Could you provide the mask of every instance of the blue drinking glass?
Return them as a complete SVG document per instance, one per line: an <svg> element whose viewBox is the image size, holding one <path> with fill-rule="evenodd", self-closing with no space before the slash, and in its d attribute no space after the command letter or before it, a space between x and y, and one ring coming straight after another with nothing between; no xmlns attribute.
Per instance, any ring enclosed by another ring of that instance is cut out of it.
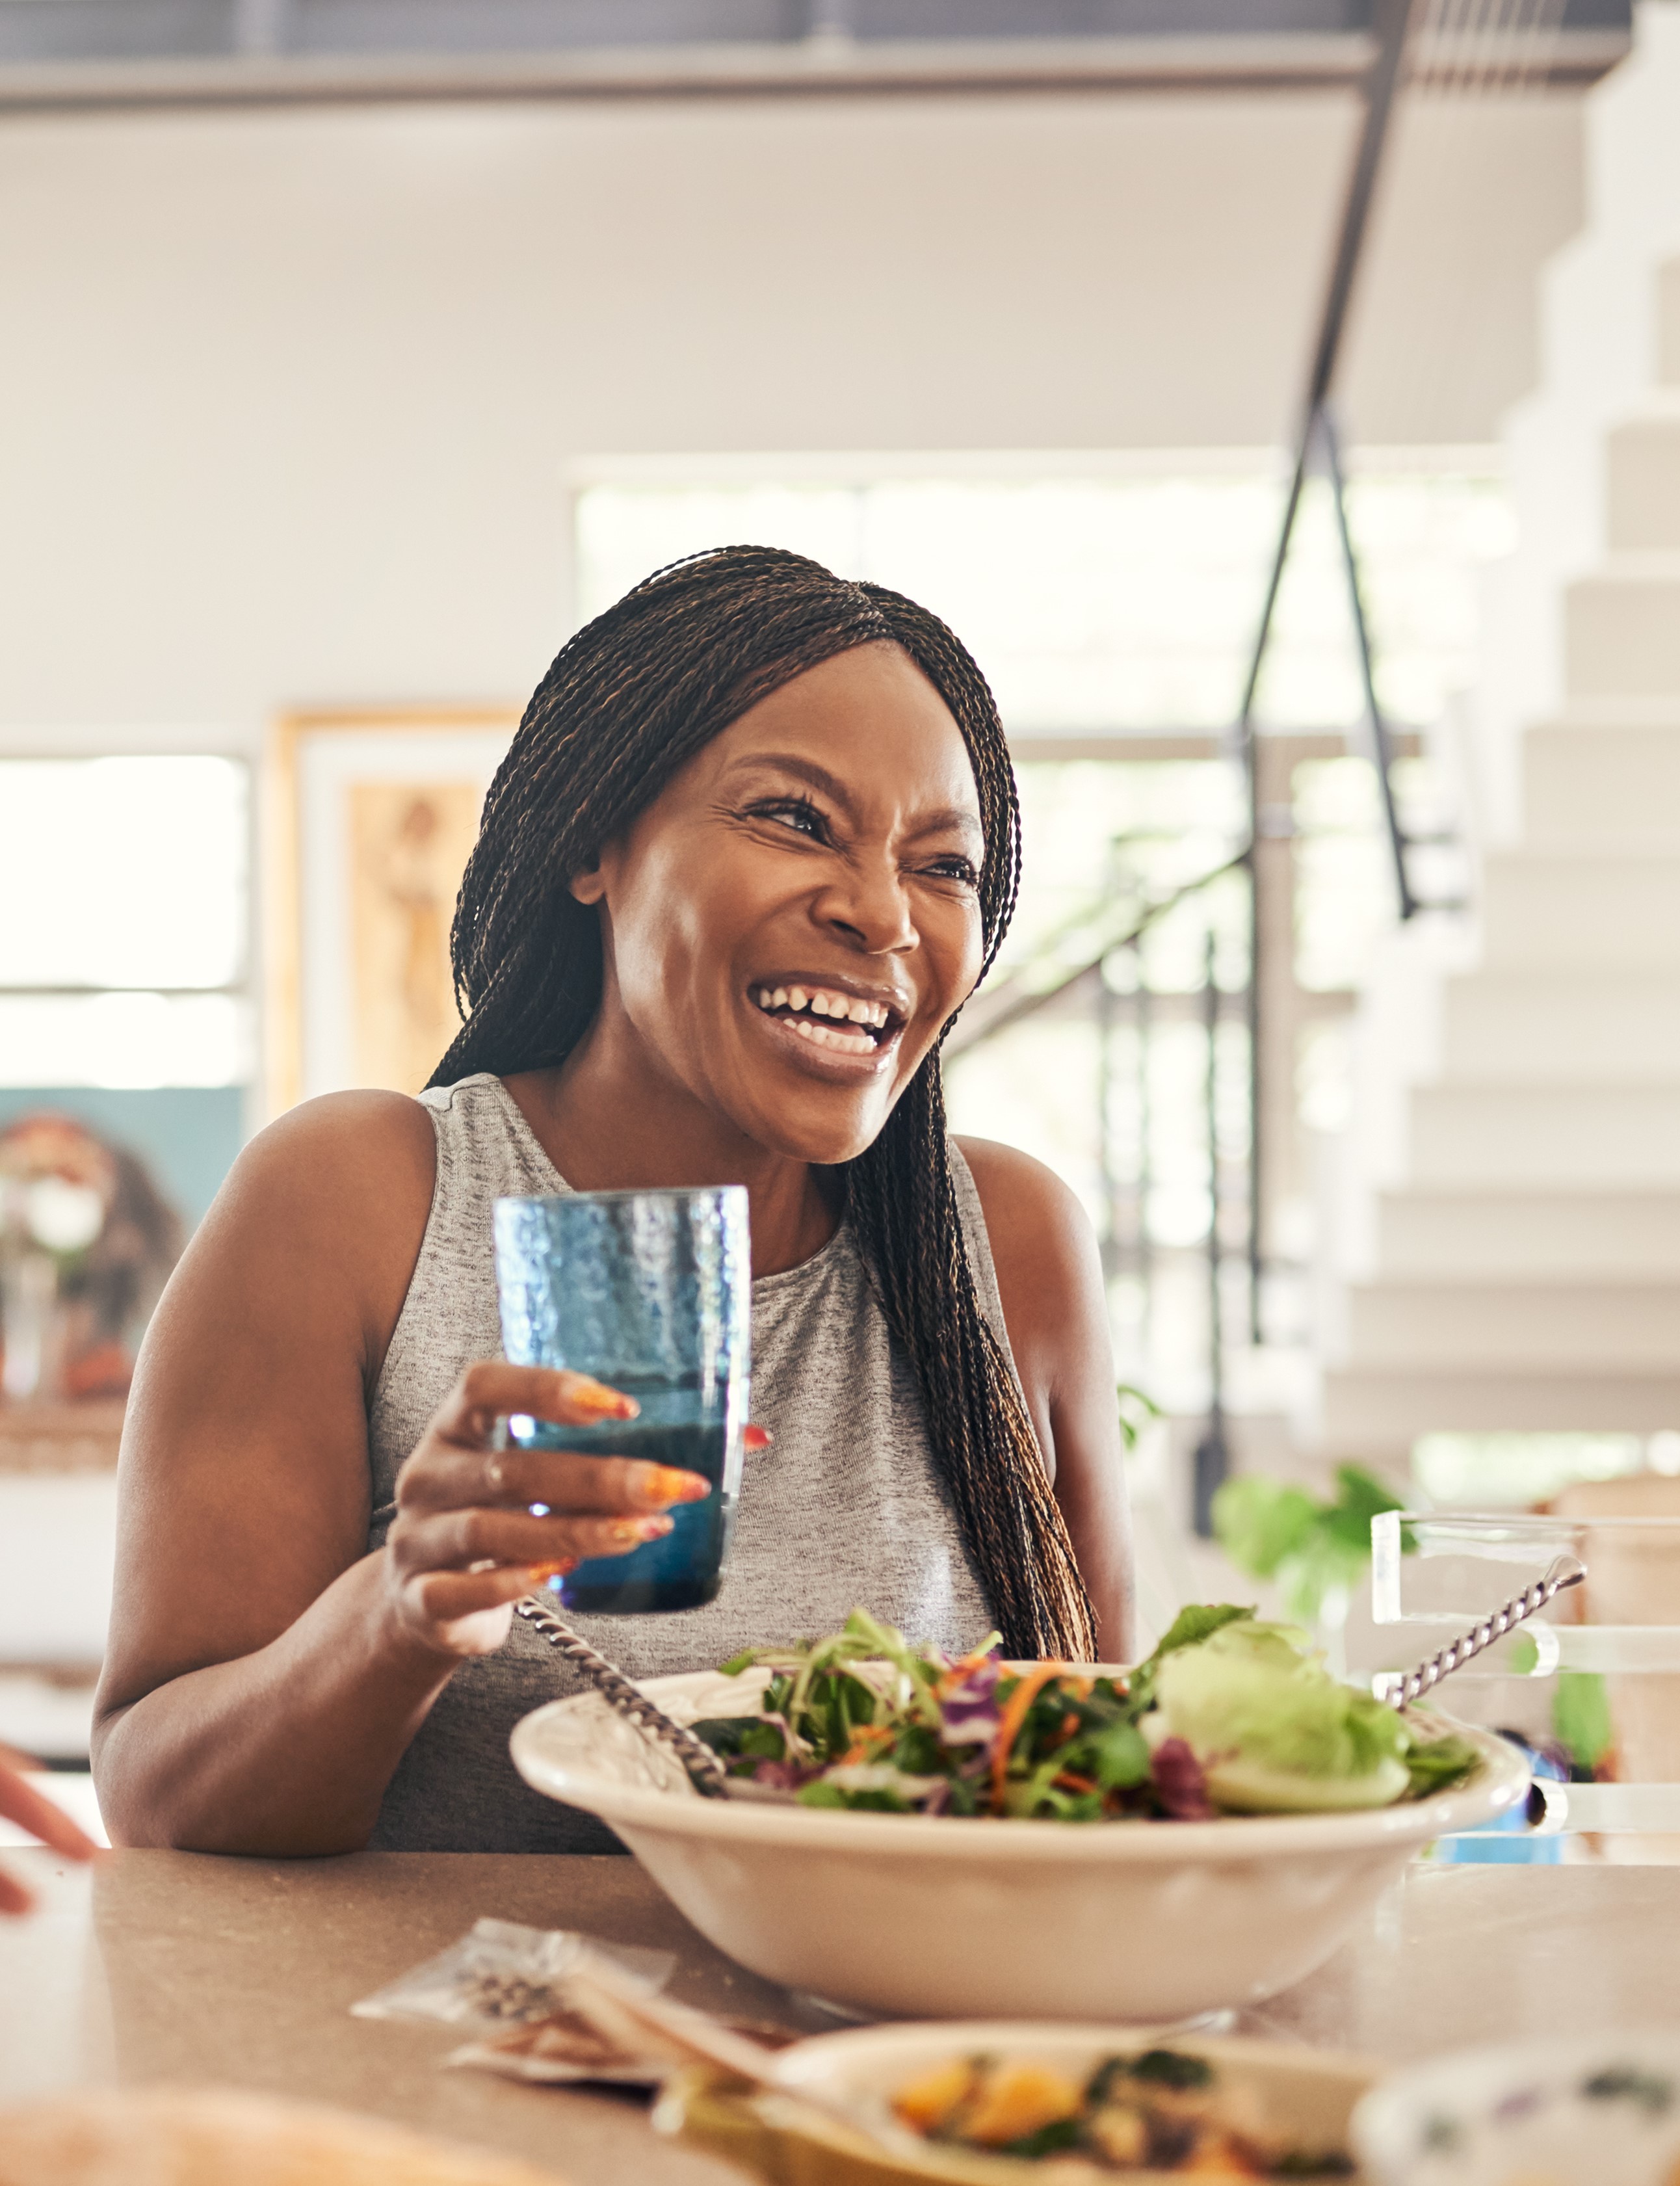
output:
<svg viewBox="0 0 1680 2186"><path fill-rule="evenodd" d="M512 1416L509 1436L519 1446L642 1459L702 1474L714 1490L705 1500L672 1507L673 1532L619 1556L588 1559L548 1584L568 1609L595 1613L647 1613L695 1608L714 1600L722 1579L739 1488L750 1393L751 1275L747 1191L736 1185L693 1191L623 1191L497 1199L493 1219L504 1353L511 1363L575 1370L636 1398L638 1418L578 1428Z"/></svg>

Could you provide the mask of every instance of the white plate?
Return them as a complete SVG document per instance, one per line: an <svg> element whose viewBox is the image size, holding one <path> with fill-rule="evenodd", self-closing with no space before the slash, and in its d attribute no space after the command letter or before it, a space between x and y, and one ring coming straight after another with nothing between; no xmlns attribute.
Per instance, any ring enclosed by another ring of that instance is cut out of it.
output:
<svg viewBox="0 0 1680 2186"><path fill-rule="evenodd" d="M1420 1802L1357 1813L1087 1824L862 1813L702 1798L677 1763L588 1693L550 1704L515 1726L512 1757L528 1784L606 1820L703 1935L766 1978L865 2010L896 2016L1163 2021L1258 2000L1292 1984L1324 1962L1418 1848L1440 1835L1478 1826L1515 1808L1527 1793L1529 1773L1517 1751L1490 1733L1455 1724L1484 1757L1470 1783ZM749 1712L769 1674L703 1672L647 1680L641 1688L680 1720Z"/></svg>
<svg viewBox="0 0 1680 2186"><path fill-rule="evenodd" d="M1364 2166L1377 2186L1670 2186L1680 2175L1680 2028L1630 2034L1601 2033L1456 2053L1399 2071L1362 2099L1352 2121L1352 2139Z"/></svg>

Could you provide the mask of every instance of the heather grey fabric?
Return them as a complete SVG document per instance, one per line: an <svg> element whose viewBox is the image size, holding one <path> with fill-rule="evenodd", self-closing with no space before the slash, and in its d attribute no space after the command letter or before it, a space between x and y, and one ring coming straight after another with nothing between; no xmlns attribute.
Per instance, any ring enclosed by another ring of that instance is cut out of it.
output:
<svg viewBox="0 0 1680 2186"><path fill-rule="evenodd" d="M802 1266L755 1281L753 1291L753 1418L775 1437L770 1449L748 1454L730 1568L717 1600L698 1610L664 1615L575 1619L593 1643L638 1677L714 1667L748 1645L797 1640L837 1628L860 1603L915 1638L963 1651L983 1637L992 1618L930 1455L920 1398L845 1225ZM369 1411L372 1549L381 1545L392 1516L395 1475L464 1364L501 1349L490 1233L494 1198L567 1191L499 1079L483 1073L422 1096L436 1128L437 1168L433 1203L419 1257ZM391 1780L372 1842L383 1849L514 1852L617 1850L603 1824L527 1789L508 1759L508 1735L523 1713L577 1686L573 1673L519 1621L498 1653L463 1664L434 1707ZM967 1246L984 1311L1001 1341L1007 1342L983 1219L971 1174L955 1146L952 1164Z"/></svg>

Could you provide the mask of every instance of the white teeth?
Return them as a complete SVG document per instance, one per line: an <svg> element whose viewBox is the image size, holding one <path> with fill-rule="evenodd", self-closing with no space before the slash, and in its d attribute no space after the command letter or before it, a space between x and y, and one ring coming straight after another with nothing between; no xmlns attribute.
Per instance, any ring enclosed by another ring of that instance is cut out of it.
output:
<svg viewBox="0 0 1680 2186"><path fill-rule="evenodd" d="M830 990L805 989L796 985L791 988L763 986L751 990L755 1005L766 1012L787 1009L795 1012L809 1011L812 1017L884 1031L891 1014L886 1006ZM835 1036L811 1023L808 1018L801 1020L800 1029L809 1037L816 1037L819 1045L840 1045L850 1051L862 1051L875 1042L861 1042L849 1034Z"/></svg>
<svg viewBox="0 0 1680 2186"><path fill-rule="evenodd" d="M873 1053L874 1043L864 1035L843 1034L827 1027L813 1024L809 1020L797 1019L792 1021L795 1031L802 1037L813 1044L854 1054Z"/></svg>

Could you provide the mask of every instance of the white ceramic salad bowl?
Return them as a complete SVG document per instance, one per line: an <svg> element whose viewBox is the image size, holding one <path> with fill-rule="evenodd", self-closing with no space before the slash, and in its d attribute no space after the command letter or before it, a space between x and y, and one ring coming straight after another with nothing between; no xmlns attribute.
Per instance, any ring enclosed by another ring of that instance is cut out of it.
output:
<svg viewBox="0 0 1680 2186"><path fill-rule="evenodd" d="M1529 1773L1516 1750L1488 1732L1455 1724L1482 1757L1468 1781L1423 1800L1356 1813L1089 1824L891 1814L708 1799L693 1791L675 1761L588 1694L552 1703L523 1719L511 1739L514 1763L533 1788L607 1821L699 1931L737 1961L776 1982L868 2012L891 2015L1154 2021L1254 2002L1289 1987L1320 1965L1420 1847L1440 1835L1478 1826L1513 1808L1527 1793ZM641 1688L680 1720L738 1714L756 1702L769 1673L757 1669L735 1678L708 1671L646 1680Z"/></svg>

